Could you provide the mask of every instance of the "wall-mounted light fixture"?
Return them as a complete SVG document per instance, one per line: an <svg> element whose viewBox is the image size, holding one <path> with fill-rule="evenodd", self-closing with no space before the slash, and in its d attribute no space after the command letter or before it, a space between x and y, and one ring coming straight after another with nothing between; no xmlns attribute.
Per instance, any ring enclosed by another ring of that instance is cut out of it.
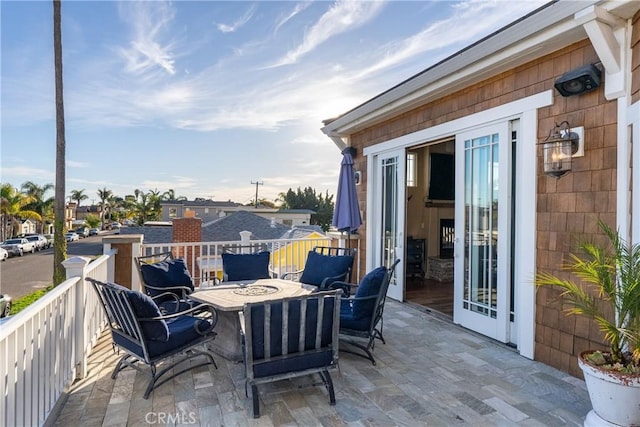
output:
<svg viewBox="0 0 640 427"><path fill-rule="evenodd" d="M572 156L577 153L579 148L579 136L576 132L572 132L568 121L563 121L560 125L556 124L550 131L549 135L542 143L543 149L544 173L552 177L559 178L572 170Z"/></svg>

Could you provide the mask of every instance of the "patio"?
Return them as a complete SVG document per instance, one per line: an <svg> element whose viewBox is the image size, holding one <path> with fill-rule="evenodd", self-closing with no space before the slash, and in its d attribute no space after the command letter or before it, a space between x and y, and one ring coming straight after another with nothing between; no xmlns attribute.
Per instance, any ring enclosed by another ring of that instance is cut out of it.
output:
<svg viewBox="0 0 640 427"><path fill-rule="evenodd" d="M254 420L250 414L250 400L245 397L242 365L217 356L218 370L212 367L188 372L159 387L148 400L143 400L144 382L141 376L131 369L122 371L116 381L110 378L116 357L111 348L110 337L104 333L89 359L89 375L72 386L67 400L53 424L61 426L75 425L85 427L100 426L195 425L205 426L284 425L409 425L449 426L454 425L492 426L499 425L552 426L581 425L591 407L584 382L540 363L523 358L510 348L455 326L409 305L387 300L384 329L387 345L377 344L374 352L377 366L362 358L345 353L340 353L340 369L332 373L336 390L337 406L330 406L323 386L297 389L289 382L260 386L262 417Z"/></svg>

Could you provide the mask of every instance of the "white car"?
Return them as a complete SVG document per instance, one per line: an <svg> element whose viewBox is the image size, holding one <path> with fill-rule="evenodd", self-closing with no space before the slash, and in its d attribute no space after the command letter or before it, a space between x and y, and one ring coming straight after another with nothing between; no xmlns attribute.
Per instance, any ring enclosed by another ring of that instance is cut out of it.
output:
<svg viewBox="0 0 640 427"><path fill-rule="evenodd" d="M25 238L34 244L37 251L44 250L42 249L47 249L49 246L47 239L41 234L37 234L39 235L29 235L25 236Z"/></svg>
<svg viewBox="0 0 640 427"><path fill-rule="evenodd" d="M30 242L25 238L12 238L4 241L1 246L11 255L23 256L24 253L34 253L36 249L34 243Z"/></svg>
<svg viewBox="0 0 640 427"><path fill-rule="evenodd" d="M9 256L8 251L3 248L0 247L0 259L1 261L5 261Z"/></svg>
<svg viewBox="0 0 640 427"><path fill-rule="evenodd" d="M65 233L65 238L67 242L79 241L79 236L77 233L73 232L69 232Z"/></svg>

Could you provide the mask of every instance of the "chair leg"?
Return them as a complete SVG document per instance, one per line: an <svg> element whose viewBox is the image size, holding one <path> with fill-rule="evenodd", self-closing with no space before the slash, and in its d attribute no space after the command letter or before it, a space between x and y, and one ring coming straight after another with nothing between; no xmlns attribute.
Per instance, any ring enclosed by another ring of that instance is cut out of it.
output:
<svg viewBox="0 0 640 427"><path fill-rule="evenodd" d="M345 353L353 354L365 358L369 359L374 366L377 364L370 350L371 345L370 341L367 346L361 344L351 340L345 340L344 342L348 343L348 344L358 348L362 350L365 354L340 347L340 351L347 352Z"/></svg>
<svg viewBox="0 0 640 427"><path fill-rule="evenodd" d="M121 357L113 371L111 377L112 379L116 379L117 376L119 372L127 366L126 361L129 357L129 355L123 355L125 356Z"/></svg>
<svg viewBox="0 0 640 427"><path fill-rule="evenodd" d="M329 398L331 406L336 404L334 387L333 384L332 379L329 372L325 370L326 371L321 371L320 374L326 387L329 394Z"/></svg>
<svg viewBox="0 0 640 427"><path fill-rule="evenodd" d="M255 418L259 418L260 416L259 397L257 387L256 385L251 385L252 394L253 410L253 417Z"/></svg>

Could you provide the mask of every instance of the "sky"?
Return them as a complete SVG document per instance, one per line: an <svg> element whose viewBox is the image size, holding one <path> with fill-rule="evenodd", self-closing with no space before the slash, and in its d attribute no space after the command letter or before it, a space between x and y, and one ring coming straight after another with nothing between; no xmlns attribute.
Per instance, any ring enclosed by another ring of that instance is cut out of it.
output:
<svg viewBox="0 0 640 427"><path fill-rule="evenodd" d="M66 153L66 193L82 189L91 202L99 202L97 190L105 188L122 197L136 190L165 192L172 188L177 196L249 203L254 200L258 181L258 197L273 201L289 189L312 187L319 193L336 193L341 156L338 146L320 131L324 119L335 118L542 5L544 1L530 0L392 1L121 1L62 1L62 27ZM1 1L0 6L1 65L0 86L0 181L19 188L26 180L42 185L55 182L55 118L52 3L48 1Z"/></svg>

